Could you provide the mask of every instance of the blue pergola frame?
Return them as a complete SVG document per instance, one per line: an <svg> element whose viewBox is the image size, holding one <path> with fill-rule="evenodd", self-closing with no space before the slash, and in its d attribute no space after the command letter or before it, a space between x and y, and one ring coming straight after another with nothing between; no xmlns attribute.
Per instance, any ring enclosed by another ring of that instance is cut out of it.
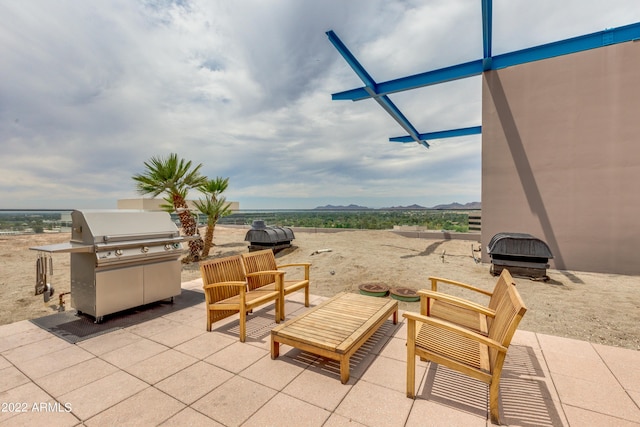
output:
<svg viewBox="0 0 640 427"><path fill-rule="evenodd" d="M364 83L363 87L332 94L332 100L347 100L358 101L372 98L377 102L407 131L408 135L390 138L391 142L416 142L428 148L428 140L463 136L482 133L481 126L463 128L424 133L419 133L416 129L388 97L390 94L466 78L483 74L483 72L574 53L613 44L621 43L640 39L640 23L610 29L495 56L492 55L492 0L482 0L483 58L465 63L383 82L377 84L364 68L333 31L326 32L329 39L343 57Z"/></svg>

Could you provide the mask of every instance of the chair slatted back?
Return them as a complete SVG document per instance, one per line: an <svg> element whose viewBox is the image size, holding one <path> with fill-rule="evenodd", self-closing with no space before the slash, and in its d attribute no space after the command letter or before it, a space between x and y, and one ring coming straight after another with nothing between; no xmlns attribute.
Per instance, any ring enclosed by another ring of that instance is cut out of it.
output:
<svg viewBox="0 0 640 427"><path fill-rule="evenodd" d="M495 319L492 319L488 329L488 337L500 343L505 347L509 347L512 338L521 320L527 309L508 270L504 269L501 274L490 304L494 304L497 315ZM504 355L498 360L498 352L494 349L490 349L490 361L492 369L495 369L496 365L504 363Z"/></svg>
<svg viewBox="0 0 640 427"><path fill-rule="evenodd" d="M505 270L502 270L507 272L500 275L496 284L489 302L488 307L489 308L495 311L497 310L500 304L503 299L508 298L508 289L511 285L515 286L509 272ZM493 320L492 318L487 318L487 327L490 328Z"/></svg>
<svg viewBox="0 0 640 427"><path fill-rule="evenodd" d="M238 255L234 256L204 261L200 263L200 269L208 304L236 296L240 293L239 287L223 286L206 288L209 284L233 281L245 282L245 275L243 267L242 258Z"/></svg>
<svg viewBox="0 0 640 427"><path fill-rule="evenodd" d="M244 266L247 274L263 271L273 271L277 270L277 264L272 249L267 249L253 252L243 253L242 257L244 261ZM262 275L257 277L247 277L248 289L253 290L265 285L270 284L275 282L275 275Z"/></svg>

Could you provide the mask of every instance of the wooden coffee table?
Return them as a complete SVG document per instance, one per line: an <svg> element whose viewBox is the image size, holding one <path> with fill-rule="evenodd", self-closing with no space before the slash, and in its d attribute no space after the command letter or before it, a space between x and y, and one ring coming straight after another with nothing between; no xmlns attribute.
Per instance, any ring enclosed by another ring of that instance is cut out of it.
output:
<svg viewBox="0 0 640 427"><path fill-rule="evenodd" d="M275 360L279 355L279 347L280 343L284 344L340 362L340 371L341 381L344 385L349 379L349 359L375 332L389 317L393 314L393 323L397 325L397 301L384 298L373 297L350 293L341 293L309 310L303 314L275 327L271 332L271 357Z"/></svg>

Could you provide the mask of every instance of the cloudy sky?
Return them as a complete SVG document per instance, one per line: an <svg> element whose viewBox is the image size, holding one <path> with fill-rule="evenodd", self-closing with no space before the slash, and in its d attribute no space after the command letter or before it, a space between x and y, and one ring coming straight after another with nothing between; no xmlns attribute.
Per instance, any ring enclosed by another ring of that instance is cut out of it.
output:
<svg viewBox="0 0 640 427"><path fill-rule="evenodd" d="M478 59L482 56L481 0L175 0L140 1L124 0L27 0L0 2L0 208L115 208L117 199L138 197L131 176L144 171L143 161L172 153L201 164L204 175L230 177L227 199L240 202L241 209L298 208L354 203L371 207L480 201L481 135L430 141L431 148L387 141L407 133L373 101L331 101L331 94L363 85L324 34L332 29L378 82ZM638 0L494 0L493 55L640 21ZM481 79L477 77L390 96L421 133L481 124Z"/></svg>

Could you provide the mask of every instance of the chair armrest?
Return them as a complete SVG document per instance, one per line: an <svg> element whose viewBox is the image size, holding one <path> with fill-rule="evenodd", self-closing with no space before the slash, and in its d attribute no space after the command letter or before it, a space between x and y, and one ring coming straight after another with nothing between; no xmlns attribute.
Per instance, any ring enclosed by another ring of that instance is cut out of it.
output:
<svg viewBox="0 0 640 427"><path fill-rule="evenodd" d="M428 299L432 298L438 300L467 309L472 310L489 317L495 317L495 311L480 304L458 297L442 293L443 292L437 292L426 290L420 290L417 292L421 299L426 298Z"/></svg>
<svg viewBox="0 0 640 427"><path fill-rule="evenodd" d="M240 281L228 281L226 282L219 282L203 285L203 289L207 289L216 287L227 286L232 286L236 287L245 288L246 286L246 282Z"/></svg>
<svg viewBox="0 0 640 427"><path fill-rule="evenodd" d="M311 266L311 263L291 263L287 264L277 265L278 270L280 268L298 266L302 266L307 268Z"/></svg>
<svg viewBox="0 0 640 427"><path fill-rule="evenodd" d="M308 263L293 263L278 265L277 267L278 269L282 268L293 267L304 267L304 278L305 280L309 280L309 272L311 264L311 263L306 262Z"/></svg>
<svg viewBox="0 0 640 427"><path fill-rule="evenodd" d="M203 289L205 294L205 298L207 305L220 301L216 299L212 301L210 299L210 294L209 290L220 287L233 287L238 288L239 292L238 294L243 302L246 294L246 289L247 283L243 281L227 281L223 282L219 282L203 285Z"/></svg>
<svg viewBox="0 0 640 427"><path fill-rule="evenodd" d="M252 277L266 275L284 275L285 273L281 271L275 270L263 270L265 271L260 271L246 274L246 277Z"/></svg>
<svg viewBox="0 0 640 427"><path fill-rule="evenodd" d="M273 275L275 278L275 284L277 292L282 292L284 285L284 278L285 272L276 270L266 270L264 271L260 271L246 274L247 278L259 276L269 275Z"/></svg>
<svg viewBox="0 0 640 427"><path fill-rule="evenodd" d="M452 323L446 321L425 316L417 313L410 312L406 312L402 315L410 322L419 322L433 326L437 328L449 331L469 339L488 346L505 353L507 352L507 347L492 339Z"/></svg>
<svg viewBox="0 0 640 427"><path fill-rule="evenodd" d="M443 283L457 286L473 291L489 296L491 296L494 294L492 292L461 282L443 278L430 276L429 279L431 282L432 291L437 291L437 283Z"/></svg>

